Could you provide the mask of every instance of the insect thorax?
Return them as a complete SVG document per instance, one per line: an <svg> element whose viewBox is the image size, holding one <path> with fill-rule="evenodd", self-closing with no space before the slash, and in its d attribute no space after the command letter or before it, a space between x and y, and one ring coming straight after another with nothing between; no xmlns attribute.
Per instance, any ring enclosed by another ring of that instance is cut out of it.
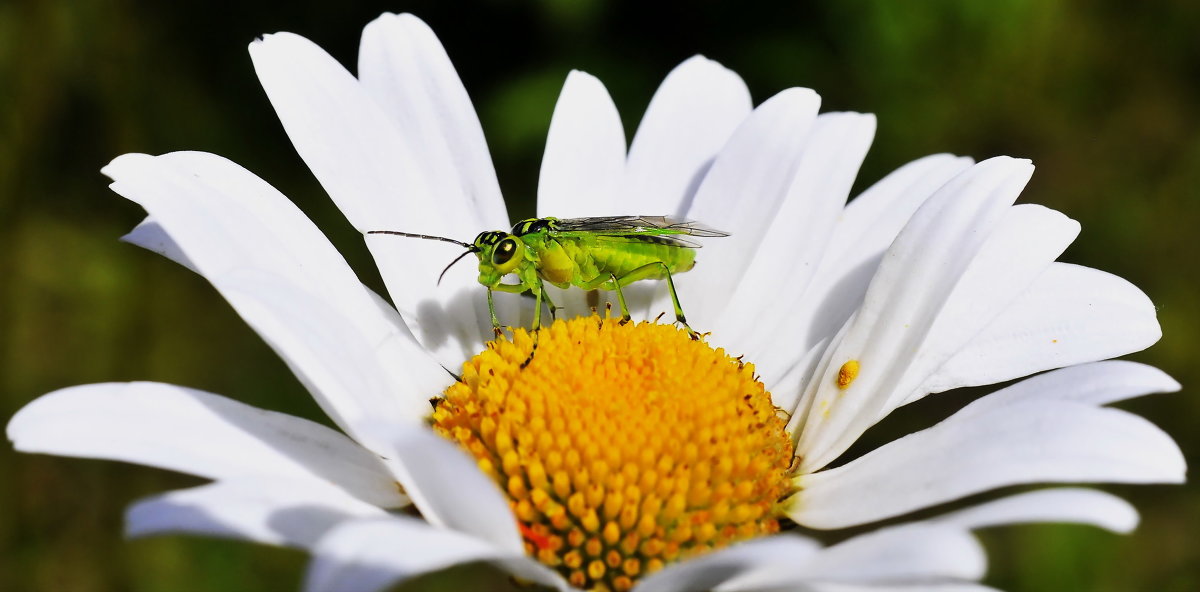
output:
<svg viewBox="0 0 1200 592"><path fill-rule="evenodd" d="M516 223L512 229L512 234L518 236L523 236L547 231L554 230L556 226L557 218L532 218L523 220Z"/></svg>

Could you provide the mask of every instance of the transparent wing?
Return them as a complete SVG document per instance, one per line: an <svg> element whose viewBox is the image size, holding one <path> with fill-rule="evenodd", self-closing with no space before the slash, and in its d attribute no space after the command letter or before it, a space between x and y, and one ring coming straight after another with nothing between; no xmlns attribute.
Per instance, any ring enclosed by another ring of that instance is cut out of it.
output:
<svg viewBox="0 0 1200 592"><path fill-rule="evenodd" d="M700 222L668 216L606 216L557 220L553 233L568 237L573 233L585 233L594 235L671 236L683 235L701 237L726 237L728 233L712 228Z"/></svg>
<svg viewBox="0 0 1200 592"><path fill-rule="evenodd" d="M657 235L645 233L640 234L630 233L582 232L566 232L564 233L550 233L557 238L573 238L586 235L592 240L598 243L654 243L678 247L699 248L703 247L699 242L686 239L679 235Z"/></svg>

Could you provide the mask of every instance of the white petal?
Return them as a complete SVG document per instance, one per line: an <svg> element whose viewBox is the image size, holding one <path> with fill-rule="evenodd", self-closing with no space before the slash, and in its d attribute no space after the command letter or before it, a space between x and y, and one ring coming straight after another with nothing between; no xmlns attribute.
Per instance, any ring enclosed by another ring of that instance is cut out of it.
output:
<svg viewBox="0 0 1200 592"><path fill-rule="evenodd" d="M678 590L709 589L725 592L784 589L790 586L801 589L822 589L823 584L865 585L870 586L907 585L952 580L977 579L984 574L985 552L965 528L926 522L884 528L820 550L807 539L790 540L785 536L759 539L673 566L648 579L663 583L661 587Z"/></svg>
<svg viewBox="0 0 1200 592"><path fill-rule="evenodd" d="M457 179L432 179L421 154L424 136L406 136L394 119L339 63L308 40L289 33L269 35L249 47L259 78L297 151L353 226L360 231L394 230L441 236L466 241L488 226L479 209L469 201ZM449 271L440 285L436 281L445 264L461 251L439 241L372 235L366 240L399 312L421 341L446 368L456 369L466 357L477 352L490 329L483 290L476 283L474 271L463 265ZM501 308L515 306L514 300L501 299ZM412 133L432 131L427 125Z"/></svg>
<svg viewBox="0 0 1200 592"><path fill-rule="evenodd" d="M684 214L682 207L689 203L714 157L752 108L750 93L738 75L703 56L695 56L678 65L664 80L652 99L634 137L629 152L626 171L626 187L614 209L620 214Z"/></svg>
<svg viewBox="0 0 1200 592"><path fill-rule="evenodd" d="M1162 371L1154 367L1129 361L1109 360L1059 369L1023 380L974 402L961 411L968 412L981 412L995 407L1009 405L1020 402L1044 400L1066 400L1101 405L1149 394L1180 391L1180 384Z"/></svg>
<svg viewBox="0 0 1200 592"><path fill-rule="evenodd" d="M1027 162L1001 157L981 163L948 183L920 208L889 248L848 331L841 340L832 344L833 352L828 364L818 367L807 389L816 393L810 404L821 411L808 413L802 430L789 426L800 438L796 452L802 459L801 471L809 472L825 465L838 456L890 406L896 387L907 375L914 362L935 368L941 363L932 358L918 360L927 338L959 282L985 246L993 228L999 226L1032 173L1032 166ZM846 388L838 388L836 378L843 364L854 359L861 365L857 378Z"/></svg>
<svg viewBox="0 0 1200 592"><path fill-rule="evenodd" d="M773 335L763 336L763 343L784 343L776 347L770 347L752 358L765 374L769 384L778 375L778 368L794 368L798 354L833 336L862 303L865 293L886 248L918 207L949 179L969 166L971 159L942 155L934 155L910 163L898 169L865 191L846 207L837 223L818 268L804 292L788 302L790 306L769 324ZM797 377L792 370L787 370L778 380L791 389L808 376Z"/></svg>
<svg viewBox="0 0 1200 592"><path fill-rule="evenodd" d="M507 228L508 218L480 122L467 93L442 45L428 25L413 15L385 13L365 27L360 45L358 73L362 85L384 112L391 116L427 178L435 187L440 200L452 195L457 200L465 200L481 228Z"/></svg>
<svg viewBox="0 0 1200 592"><path fill-rule="evenodd" d="M548 134L538 186L537 213L539 217L551 216L563 218L622 214L616 202L624 171L626 144L619 114L603 84L592 75L573 70L568 76L555 108Z"/></svg>
<svg viewBox="0 0 1200 592"><path fill-rule="evenodd" d="M515 518L506 499L492 480L482 473L473 459L454 444L425 428L413 427L397 430L381 424L378 439L386 439L393 445L384 460L424 518L432 524L470 534L500 550L520 555L524 548Z"/></svg>
<svg viewBox="0 0 1200 592"><path fill-rule="evenodd" d="M84 385L63 389L46 395L25 406L9 422L6 433L18 451L117 460L164 468L214 479L230 479L248 474L333 484L365 502L384 507L397 507L406 504L387 468L374 455L333 430L301 418L252 407L221 396L167 384L138 382Z"/></svg>
<svg viewBox="0 0 1200 592"><path fill-rule="evenodd" d="M986 554L976 539L968 532L960 528L924 522L889 527L852 538L827 548L811 559L810 578L815 580L854 583L898 584L951 579L976 580L982 577L986 569Z"/></svg>
<svg viewBox="0 0 1200 592"><path fill-rule="evenodd" d="M810 351L806 356L804 366L808 369L809 374L802 377L798 389L795 383L785 383L778 385L788 388L783 392L788 393L789 401L794 400L796 404L791 408L790 417L786 429L794 441L798 439L799 435L795 430L799 429L810 421L809 415L813 413L825 413L829 411L827 406L823 408L814 408L812 401L819 391L810 384L803 381L811 381L811 377L819 374L818 369L828 367L837 349L828 345L839 343L844 339L846 333L854 324L854 313L833 337L822 341L813 348L819 351ZM796 379L795 375L791 374L789 378Z"/></svg>
<svg viewBox="0 0 1200 592"><path fill-rule="evenodd" d="M735 285L726 311L713 329L714 338L731 350L743 353L756 360L763 351L784 347L794 349L795 336L772 331L777 320L789 313L799 296L805 292L809 281L821 260L836 222L842 213L852 185L875 132L875 116L853 113L828 113L817 116L781 207L774 215L756 253L748 262L742 279ZM767 381L779 375L764 368Z"/></svg>
<svg viewBox="0 0 1200 592"><path fill-rule="evenodd" d="M1088 524L1119 533L1130 533L1138 525L1138 514L1131 504L1120 498L1098 490L1078 488L1054 488L1018 494L974 506L937 517L934 522L954 525L969 529L975 529L1008 524L1035 522L1055 522Z"/></svg>
<svg viewBox="0 0 1200 592"><path fill-rule="evenodd" d="M787 369L781 377L773 381L764 381L766 388L771 394L772 400L776 407L784 411L790 416L794 416L801 401L801 389L803 381L812 374L815 367L820 363L822 355L827 351L828 339L815 345Z"/></svg>
<svg viewBox="0 0 1200 592"><path fill-rule="evenodd" d="M425 390L425 400L403 399L396 396L398 389L393 386L403 379L407 355L395 339L375 344L364 343L342 318L330 314L309 293L270 274L246 270L232 272L223 279L227 299L237 303L238 310L251 326L255 327L273 349L285 352L284 360L301 382L317 395L317 401L336 424L364 446L376 452L388 450L388 443L376 439L367 427L383 423L394 426L411 425L429 415L428 393L440 393L441 387ZM452 380L447 374L442 380L443 385Z"/></svg>
<svg viewBox="0 0 1200 592"><path fill-rule="evenodd" d="M1117 410L1062 400L1018 401L1002 406L983 405L987 412L973 412L970 406L932 428L899 439L843 466L796 478L801 491L790 499L789 515L800 524L816 528L837 528L876 521L1001 486L1042 482L1073 482L1172 483L1184 480L1185 463L1177 445L1162 430L1138 416Z"/></svg>
<svg viewBox="0 0 1200 592"><path fill-rule="evenodd" d="M833 261L848 267L868 259L887 248L922 204L946 183L973 165L973 159L947 154L935 154L913 161L897 169L867 189L848 204L829 247Z"/></svg>
<svg viewBox="0 0 1200 592"><path fill-rule="evenodd" d="M624 174L626 148L624 133L618 112L603 84L592 75L573 70L568 76L551 120L538 187L537 214L541 217L553 216L561 218L629 214L618 205ZM557 313L568 317L590 314L585 291L573 287L563 290L547 284L547 296L562 310ZM604 293L596 304L599 311L611 299Z"/></svg>
<svg viewBox="0 0 1200 592"><path fill-rule="evenodd" d="M1118 277L1096 269L1063 263L1054 263L1024 292L982 331L972 339L909 396L918 398L927 392L940 392L958 387L997 383L1044 370L1119 356L1144 349L1157 341L1161 335L1154 305L1138 287Z"/></svg>
<svg viewBox="0 0 1200 592"><path fill-rule="evenodd" d="M634 588L634 592L659 592L691 590L727 589L721 584L734 583L745 578L756 578L760 574L773 575L782 569L789 576L795 576L795 566L808 564L807 559L819 552L820 547L815 541L799 536L787 534L750 540L679 563L670 564L662 570L646 577Z"/></svg>
<svg viewBox="0 0 1200 592"><path fill-rule="evenodd" d="M882 585L870 584L823 583L807 584L803 587L804 592L1000 592L996 589L979 584L958 582L923 582L912 584L886 584ZM778 587L769 589L760 589L755 592L783 592L796 589L785 587Z"/></svg>
<svg viewBox="0 0 1200 592"><path fill-rule="evenodd" d="M993 319L1023 293L1052 263L1078 235L1080 224L1056 211L1034 204L1020 204L1009 209L958 281L935 320L917 354L912 359L901 381L892 387L893 391L879 418L902 404L921 398L916 389L938 368L955 355Z"/></svg>
<svg viewBox="0 0 1200 592"><path fill-rule="evenodd" d="M182 249L166 231L153 218L148 216L130 232L121 238L121 240L157 253L199 274L199 272L194 263L189 260Z"/></svg>
<svg viewBox="0 0 1200 592"><path fill-rule="evenodd" d="M424 160L416 149L423 137L406 139L391 111L386 111L365 88L333 58L304 37L286 33L265 36L248 47L259 79L298 152L353 225L363 231L378 228L396 229L395 225L421 223L429 233L464 234L479 226L478 213L468 204L461 192L438 196L435 182L423 168Z"/></svg>
<svg viewBox="0 0 1200 592"><path fill-rule="evenodd" d="M402 421L417 420L428 413L426 399L446 385L447 375L413 338L402 321L356 278L347 264L313 224L290 202L262 180L223 158L203 153L174 153L156 157L133 154L117 158L103 171L114 179L113 190L142 205L195 267L300 376L325 411L348 433L354 434L354 418ZM337 336L338 341L323 342L309 338L314 331ZM283 320L296 319L311 332L306 335ZM332 348L345 348L339 355L323 355Z"/></svg>
<svg viewBox="0 0 1200 592"><path fill-rule="evenodd" d="M716 159L686 213L686 217L703 222L730 233L730 237L719 239L721 248L705 249L696 268L675 280L680 294L704 294L683 304L690 321L699 327L713 326L732 294L732 287L739 282L788 190L819 104L819 96L807 89L794 88L783 91L762 104L740 125ZM655 304L649 313L657 314L656 308L670 310L669 305Z"/></svg>
<svg viewBox="0 0 1200 592"><path fill-rule="evenodd" d="M496 565L522 579L563 590L570 588L556 573L522 554L497 548L482 540L453 531L432 527L419 520L403 517L391 517L382 519L364 519L341 524L319 542L305 577L304 589L313 592L374 592L383 590L416 576L460 564L483 561Z"/></svg>
<svg viewBox="0 0 1200 592"><path fill-rule="evenodd" d="M972 160L943 154L931 156L906 164L869 188L848 204L834 231L824 257L805 294L794 303L794 310L779 323L780 333L794 335L803 349L836 333L853 311L860 306L883 253L920 205L949 180L970 166ZM760 362L767 366L786 366L786 361L774 362L776 354L768 352ZM795 356L794 352L783 351L778 354Z"/></svg>
<svg viewBox="0 0 1200 592"><path fill-rule="evenodd" d="M189 489L174 491L142 500L130 507L126 513L126 536L133 537L174 533L188 533L248 540L266 544L310 548L329 530L342 521L357 518L387 515L381 508L348 496L339 490L313 480L293 480L245 476Z"/></svg>

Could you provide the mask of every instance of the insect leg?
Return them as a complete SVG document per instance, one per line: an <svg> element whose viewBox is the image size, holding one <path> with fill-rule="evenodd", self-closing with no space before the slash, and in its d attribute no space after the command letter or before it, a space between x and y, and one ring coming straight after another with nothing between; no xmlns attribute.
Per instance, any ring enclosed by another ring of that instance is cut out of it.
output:
<svg viewBox="0 0 1200 592"><path fill-rule="evenodd" d="M687 322L683 312L675 289L670 271L665 264L660 263L666 276L666 280L672 300L676 319L687 331L689 336L694 340L699 340L699 334L690 327Z"/></svg>
<svg viewBox="0 0 1200 592"><path fill-rule="evenodd" d="M543 290L543 298L545 301L550 314L551 319L552 323L557 318L556 314L561 308L556 305L550 297L549 293Z"/></svg>
<svg viewBox="0 0 1200 592"><path fill-rule="evenodd" d="M588 290L586 293L586 304L593 314L596 314L599 307L599 290Z"/></svg>
<svg viewBox="0 0 1200 592"><path fill-rule="evenodd" d="M495 336L499 338L502 334L499 321L496 315L494 304L493 290L489 287L487 290L487 300L490 314L490 318Z"/></svg>
<svg viewBox="0 0 1200 592"><path fill-rule="evenodd" d="M689 336L697 340L700 335L690 327L681 308L670 271L666 264L662 262L652 262L637 268L619 278L613 277L613 283L617 292L623 315L627 320L628 316L623 296L620 290L620 285L630 283L651 277L660 272L665 276L672 301L677 322L681 324L688 332Z"/></svg>
<svg viewBox="0 0 1200 592"><path fill-rule="evenodd" d="M539 281L539 283L533 290L535 297L535 310L531 330L535 333L540 329L541 323L542 305L544 298L544 288Z"/></svg>
<svg viewBox="0 0 1200 592"><path fill-rule="evenodd" d="M537 351L539 337L541 325L541 312L543 299L546 298L544 285L539 277L532 289L535 294L535 308L533 321L531 331L532 345L530 353L526 359L521 365L522 369L529 365Z"/></svg>
<svg viewBox="0 0 1200 592"><path fill-rule="evenodd" d="M522 284L511 284L499 283L488 287L488 300L490 319L497 337L502 336L501 326L495 312L493 292L496 291L518 294L525 292L528 288Z"/></svg>
<svg viewBox="0 0 1200 592"><path fill-rule="evenodd" d="M610 278L617 296L619 306L621 313L621 319L620 324L623 325L631 321L631 316L628 310L625 298L621 289L621 280L614 274L610 274Z"/></svg>

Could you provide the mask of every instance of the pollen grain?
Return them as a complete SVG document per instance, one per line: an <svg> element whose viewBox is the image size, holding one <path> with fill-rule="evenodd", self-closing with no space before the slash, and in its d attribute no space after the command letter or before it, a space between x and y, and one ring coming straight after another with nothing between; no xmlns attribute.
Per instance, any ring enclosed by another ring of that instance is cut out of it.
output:
<svg viewBox="0 0 1200 592"><path fill-rule="evenodd" d="M841 390L847 389L858 376L860 369L860 363L856 360L849 360L840 367L836 380L837 387Z"/></svg>

